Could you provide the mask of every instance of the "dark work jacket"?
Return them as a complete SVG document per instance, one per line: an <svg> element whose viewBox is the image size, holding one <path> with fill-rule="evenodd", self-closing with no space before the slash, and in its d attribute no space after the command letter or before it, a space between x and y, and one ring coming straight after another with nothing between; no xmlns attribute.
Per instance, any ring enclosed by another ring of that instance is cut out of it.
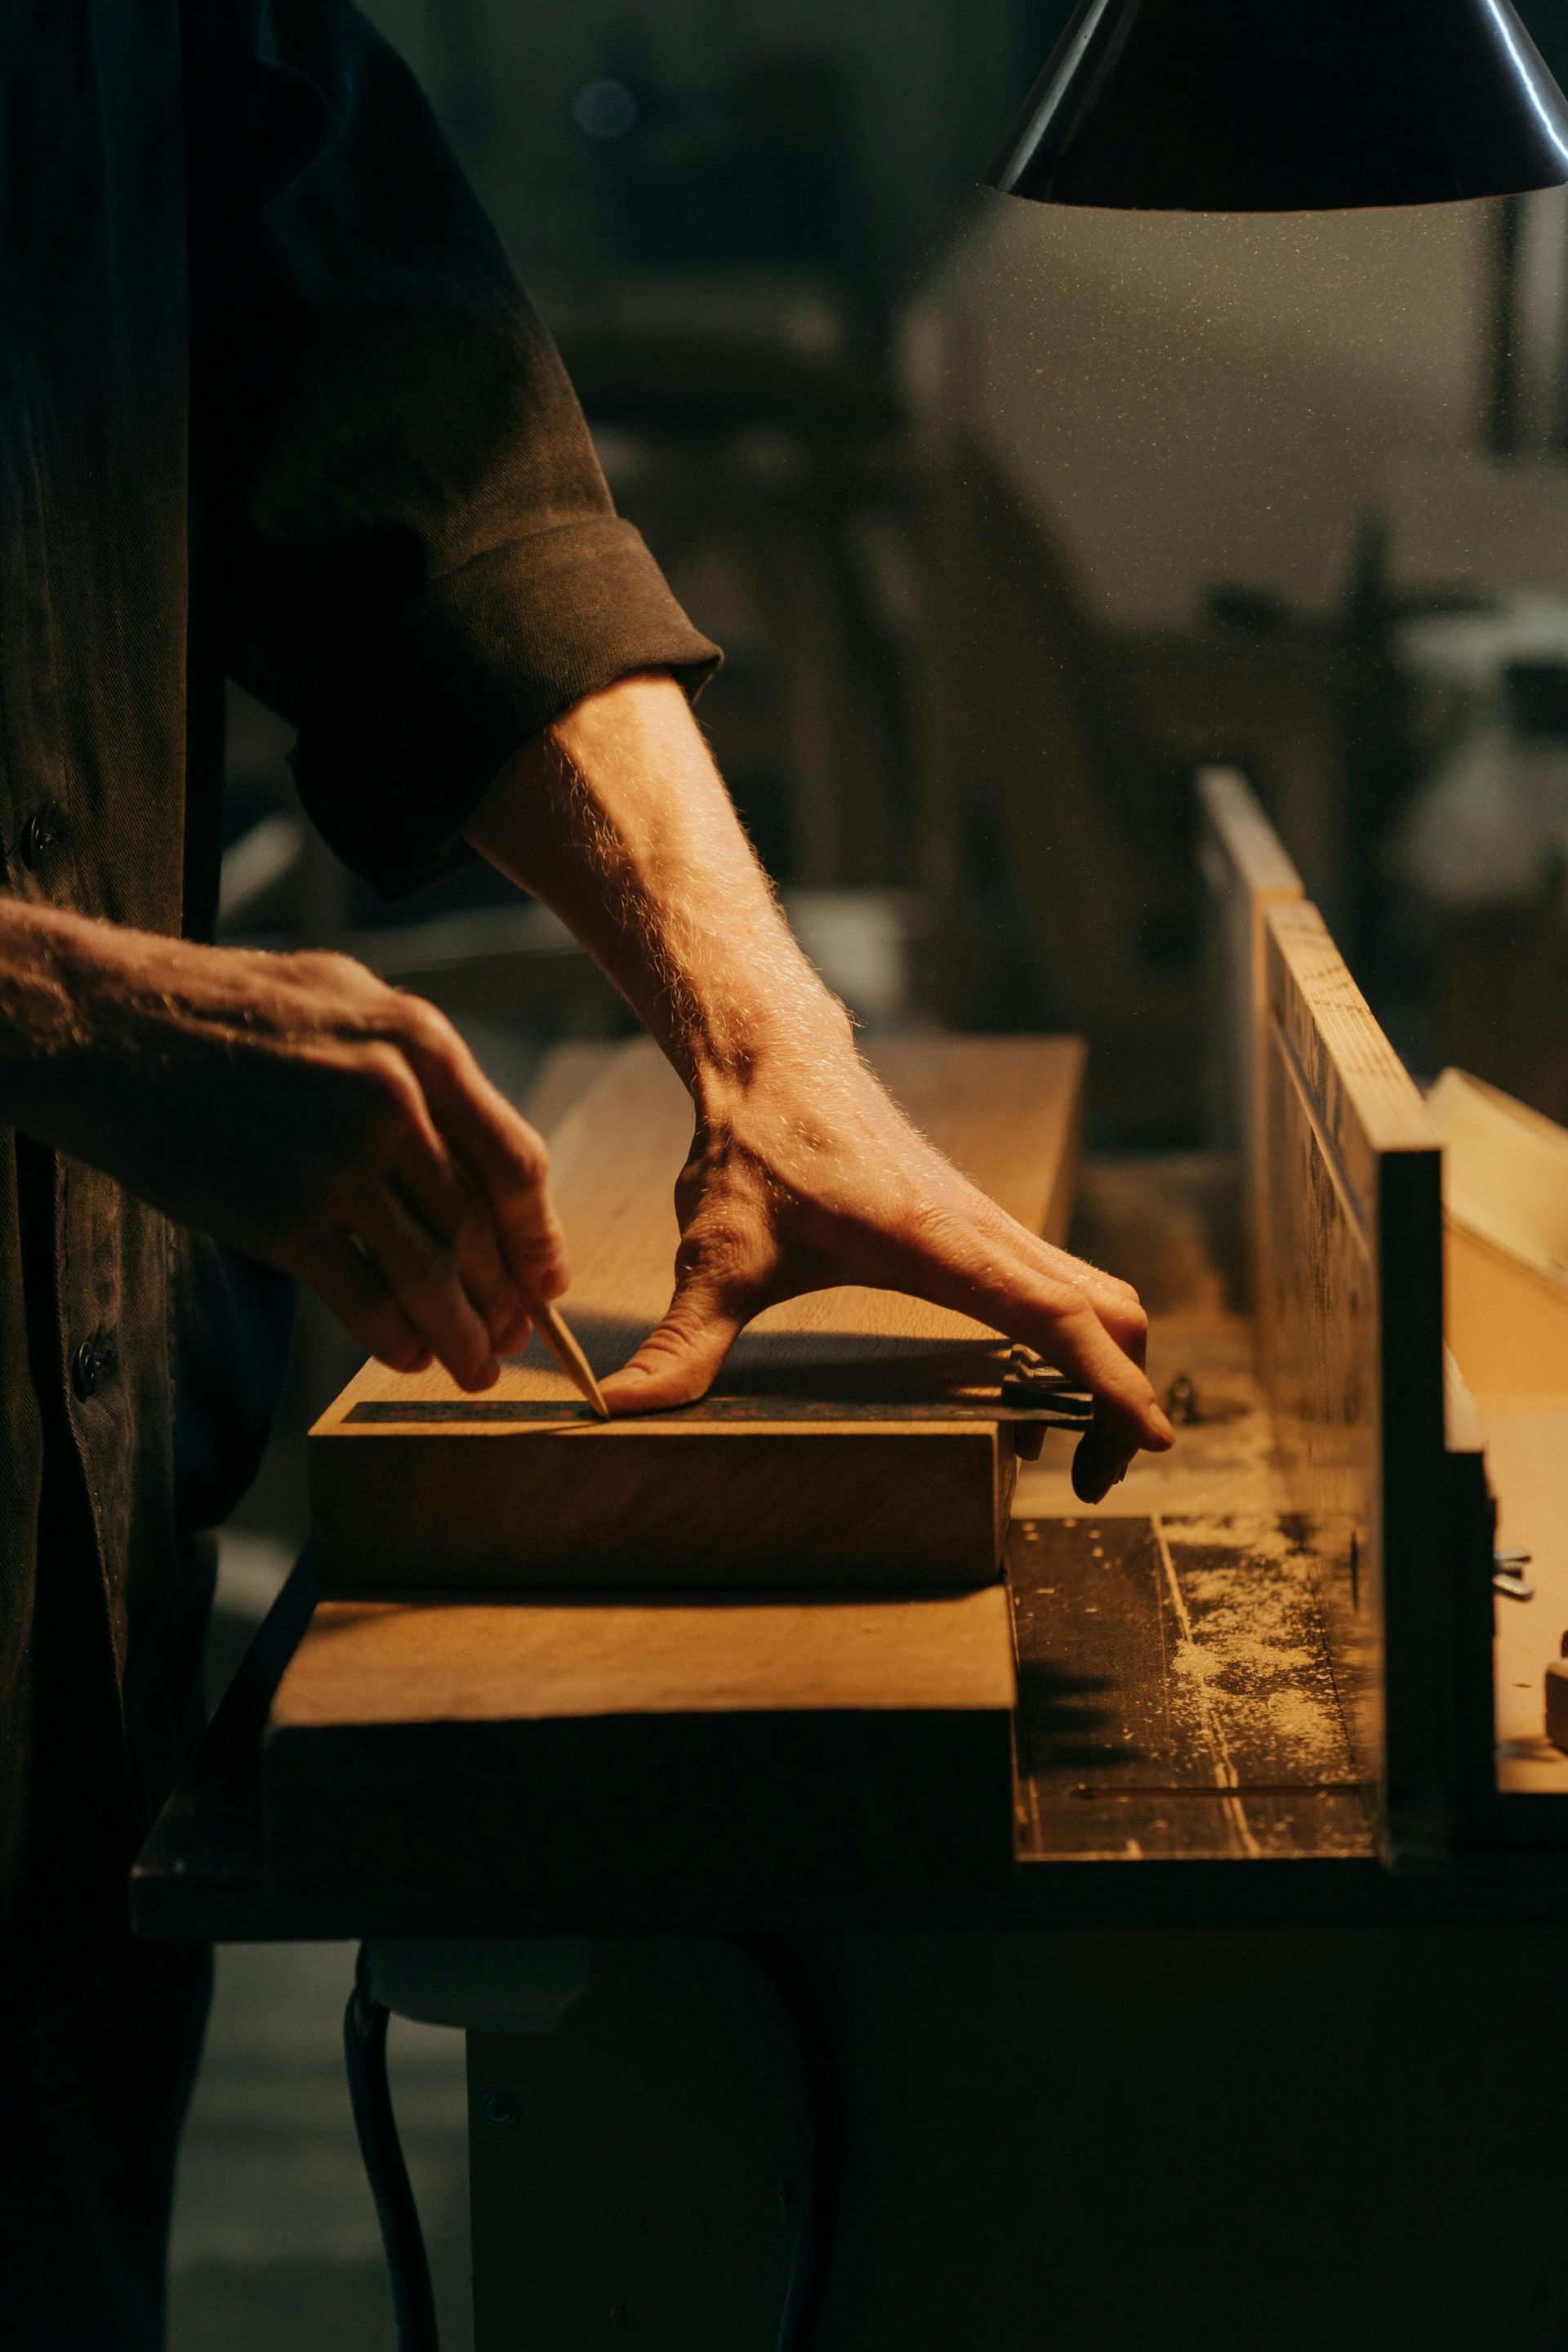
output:
<svg viewBox="0 0 1568 2352"><path fill-rule="evenodd" d="M717 656L679 611L637 534L615 514L562 365L405 68L342 0L0 0L0 842L10 891L123 925L203 936L211 921L218 862L222 678L231 674L295 725L300 794L333 849L390 895L408 890L461 858L460 830L487 782L516 749L584 693L648 667L700 683ZM187 1528L231 1501L255 1454L245 1346L218 1346L247 1277L91 1170L0 1130L0 1962L52 1999L123 1897L123 1869L184 1736L203 1594ZM182 1384L210 1442L182 1491L174 1433Z"/></svg>

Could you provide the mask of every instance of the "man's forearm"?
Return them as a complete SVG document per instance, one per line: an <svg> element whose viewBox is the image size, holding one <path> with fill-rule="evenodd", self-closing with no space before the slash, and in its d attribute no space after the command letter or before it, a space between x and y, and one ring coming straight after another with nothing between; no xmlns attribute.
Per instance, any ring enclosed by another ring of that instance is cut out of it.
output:
<svg viewBox="0 0 1568 2352"><path fill-rule="evenodd" d="M81 1092L82 1050L89 1034L84 980L97 966L112 961L108 952L115 935L110 927L68 912L0 894L0 1122L32 1131L49 1127L52 1118L68 1114L72 1094Z"/></svg>
<svg viewBox="0 0 1568 2352"><path fill-rule="evenodd" d="M688 1080L698 1109L697 1147L676 1184L681 1239L669 1311L605 1391L615 1411L673 1408L705 1393L739 1331L763 1309L805 1291L847 1285L905 1290L1028 1345L1095 1391L1097 1416L1076 1457L1074 1479L1084 1500L1098 1500L1142 1445L1164 1448L1173 1436L1142 1367L1147 1321L1131 1289L1028 1234L984 1196L910 1126L855 1054L849 1022L794 942L676 684L652 677L629 679L577 705L497 777L468 826L468 838L499 867L552 908L596 957Z"/></svg>
<svg viewBox="0 0 1568 2352"><path fill-rule="evenodd" d="M268 1034L269 1006L257 985L258 960L0 895L0 1120L89 1159L97 1128L109 1126L126 1096L194 1038L216 1054Z"/></svg>
<svg viewBox="0 0 1568 2352"><path fill-rule="evenodd" d="M849 1024L792 938L679 686L667 677L637 677L586 699L511 761L494 782L468 827L468 838L490 861L553 908L583 941L660 1043L698 1098L744 1086L758 1062L849 1048Z"/></svg>

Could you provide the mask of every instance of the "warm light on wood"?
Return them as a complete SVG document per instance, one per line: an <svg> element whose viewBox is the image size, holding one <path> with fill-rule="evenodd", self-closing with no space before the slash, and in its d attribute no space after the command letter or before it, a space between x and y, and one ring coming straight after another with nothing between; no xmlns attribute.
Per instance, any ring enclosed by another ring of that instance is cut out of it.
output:
<svg viewBox="0 0 1568 2352"><path fill-rule="evenodd" d="M970 1318L891 1292L839 1286L771 1308L741 1338L718 1383L722 1394L760 1401L752 1418L720 1422L666 1415L586 1421L574 1382L540 1343L504 1367L496 1389L468 1402L440 1367L407 1376L368 1363L311 1432L312 1530L323 1582L331 1591L540 1588L973 1586L995 1577L1016 1470L1010 1425L984 1418L941 1418L943 1401L969 1405L994 1394L1005 1345ZM620 1048L551 1135L555 1198L567 1235L574 1277L564 1305L594 1379L618 1368L661 1318L669 1300L678 1234L672 1187L690 1147L692 1108L680 1083L651 1045ZM1076 1160L1085 1053L1077 1040L920 1038L877 1049L877 1067L920 1127L1021 1223L1056 1241L1065 1237ZM767 1400L846 1408L844 1417L768 1417Z"/></svg>

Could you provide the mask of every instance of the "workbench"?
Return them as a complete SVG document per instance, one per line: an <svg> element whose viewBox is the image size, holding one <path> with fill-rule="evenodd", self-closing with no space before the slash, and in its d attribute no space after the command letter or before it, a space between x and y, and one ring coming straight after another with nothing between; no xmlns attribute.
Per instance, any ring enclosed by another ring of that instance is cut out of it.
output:
<svg viewBox="0 0 1568 2352"><path fill-rule="evenodd" d="M744 1774L718 1834L646 1810L634 1767L589 1802L563 1778L538 1792L551 1834L451 1788L440 1840L410 1777L407 1843L370 1832L363 1871L352 1867L358 1815L327 1826L317 1875L268 1869L261 1762L276 1692L322 1601L308 1553L274 1608L137 1864L132 1900L141 1933L181 1939L594 1939L597 1985L581 2026L528 2047L514 2034L470 2036L479 2343L492 2352L572 2312L571 2270L511 2251L507 2213L595 2177L595 2098L667 2107L689 2092L712 2133L720 2074L752 2086L785 2148L805 2131L744 1969L763 1952L773 1994L805 1972L873 2042L865 1989L938 1965L909 1955L962 1949L1002 2015L1016 2013L1012 1984L1067 1930L1514 1928L1568 1922L1568 1841L1550 1766L1522 1813L1493 1767L1491 1512L1479 1427L1442 1351L1438 1152L1317 921L1253 809L1223 782L1208 796L1220 1036L1235 1149L1087 1164L1078 1189L1074 1245L1138 1285L1151 1313L1151 1375L1183 1424L1174 1454L1145 1461L1095 1510L1072 1497L1066 1433L1019 1474L1004 1561L1017 1670L1005 1784L992 1812L952 1811L924 1757L900 1798L893 1747L858 1826L746 1848ZM712 2301L634 2336L688 2347L764 2345L781 2256L773 2223L760 2270L719 2263ZM542 1596L429 1593L392 1601L416 1652L423 1610L540 1608ZM547 2118L574 2147L555 2185L538 2146L485 2126L527 2113ZM657 2092L634 2081L638 2014L666 2051ZM561 2342L618 2343L633 2297ZM887 2344L952 2345L951 2316L912 2334L908 2312ZM1339 1254L1341 1288L1307 1278L1296 1248ZM668 2179L715 2181L689 2146ZM823 2339L869 2350L864 2318ZM1293 1149L1329 1169L1322 1184L1285 1164ZM580 1066L551 1079L558 1101L594 1074ZM842 1597L795 1593L793 1612L845 1606ZM1302 1402L1313 1379L1354 1410ZM844 1777L847 1753L826 1746L820 1771ZM352 1654L353 1612L329 1621ZM1372 1353L1347 1367L1366 1318ZM711 1592L657 1605L723 1607ZM951 1608L934 1591L897 1605ZM986 2048L983 2016L958 2038ZM691 2070L668 2071L692 2035Z"/></svg>
<svg viewBox="0 0 1568 2352"><path fill-rule="evenodd" d="M941 1927L1366 1924L1568 1917L1568 1855L1462 1851L1435 1868L1391 1870L1378 1854L1373 1784L1358 1776L1349 1753L1311 1559L1277 1525L1269 1423L1251 1365L1251 1327L1233 1297L1237 1171L1222 1154L1090 1161L1080 1182L1078 1233L1086 1250L1124 1269L1151 1304L1151 1372L1159 1389L1190 1381L1196 1414L1166 1463L1145 1459L1097 1513L1076 1503L1067 1475L1072 1439L1056 1434L1021 1478L1005 1563L1019 1660L1013 1843L1005 1867L955 1888L889 1894L873 1874L857 1887L774 1886L756 1907L714 1916L699 1887L665 1891L581 1881L498 1906L479 1886L458 1906L417 1886L366 1913L352 1889L287 1906L268 1898L262 1844L258 1759L271 1694L318 1597L308 1554L274 1607L140 1861L133 1885L137 1925L143 1934L226 1941L389 1936L931 1928ZM1177 1665L1187 1642L1210 1664L1205 1678Z"/></svg>

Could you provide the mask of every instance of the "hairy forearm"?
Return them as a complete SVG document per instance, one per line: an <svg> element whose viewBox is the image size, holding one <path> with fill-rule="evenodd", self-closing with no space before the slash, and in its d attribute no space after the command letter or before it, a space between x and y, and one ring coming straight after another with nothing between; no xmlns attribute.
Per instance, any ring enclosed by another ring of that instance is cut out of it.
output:
<svg viewBox="0 0 1568 2352"><path fill-rule="evenodd" d="M679 687L668 677L637 677L584 701L514 759L495 781L468 827L468 838L492 863L551 907L594 954L698 1096L744 1085L758 1063L849 1046L849 1024L794 941Z"/></svg>
<svg viewBox="0 0 1568 2352"><path fill-rule="evenodd" d="M95 1117L110 1110L111 1096L136 1086L193 1034L218 1052L267 1029L267 1009L257 994L254 958L193 948L189 943L0 895L0 1118L12 1126L79 1151L89 1142Z"/></svg>
<svg viewBox="0 0 1568 2352"><path fill-rule="evenodd" d="M638 1012L692 1089L698 1118L696 1146L675 1187L681 1240L670 1310L605 1390L613 1411L651 1411L684 1405L710 1388L738 1332L762 1310L803 1292L847 1285L905 1290L1029 1346L1095 1391L1096 1418L1075 1459L1076 1489L1086 1501L1102 1496L1141 1445L1168 1446L1172 1435L1141 1366L1147 1322L1131 1290L1030 1234L985 1198L911 1128L856 1055L848 1020L795 944L678 688L670 679L632 678L577 705L496 778L468 826L468 838L491 862L559 913Z"/></svg>
<svg viewBox="0 0 1568 2352"><path fill-rule="evenodd" d="M0 895L0 1117L9 1125L42 1133L55 1118L68 1115L71 1103L82 1093L84 1059L94 1024L89 1007L91 982L105 961L112 928L68 912Z"/></svg>

